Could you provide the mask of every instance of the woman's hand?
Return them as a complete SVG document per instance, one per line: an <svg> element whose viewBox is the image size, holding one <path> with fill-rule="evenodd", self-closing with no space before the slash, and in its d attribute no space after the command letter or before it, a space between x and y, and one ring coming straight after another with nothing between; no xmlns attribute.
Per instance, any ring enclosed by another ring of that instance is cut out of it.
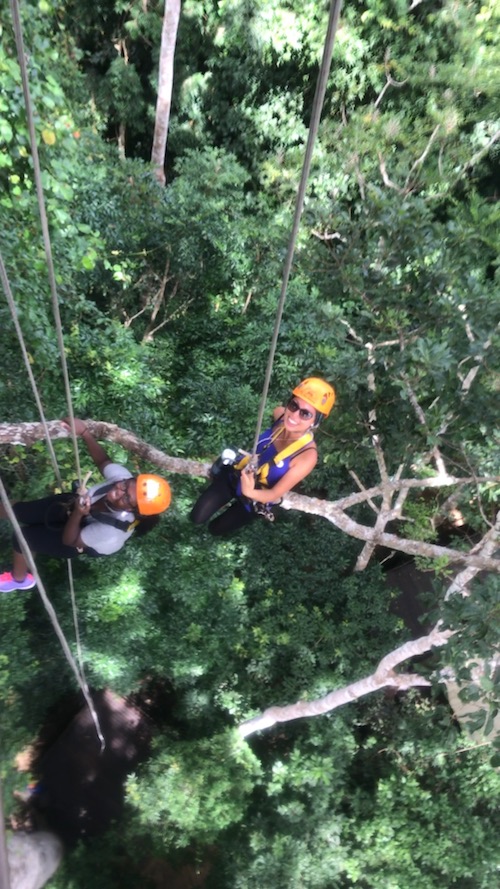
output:
<svg viewBox="0 0 500 889"><path fill-rule="evenodd" d="M86 423L82 420L78 418L74 418L74 422L75 432L78 437L84 434L87 428ZM61 418L61 422L67 429L67 431L71 433L71 421L69 417Z"/></svg>
<svg viewBox="0 0 500 889"><path fill-rule="evenodd" d="M249 468L245 468L241 473L241 489L244 496L250 499L254 499L255 490L255 475L253 470Z"/></svg>
<svg viewBox="0 0 500 889"><path fill-rule="evenodd" d="M75 547L82 552L84 548L80 535L80 527L82 518L90 513L90 498L88 494L81 494L76 497L73 509L63 529L62 538L63 543L68 546Z"/></svg>
<svg viewBox="0 0 500 889"><path fill-rule="evenodd" d="M80 517L86 516L90 514L91 502L89 494L79 494L76 498L73 510Z"/></svg>

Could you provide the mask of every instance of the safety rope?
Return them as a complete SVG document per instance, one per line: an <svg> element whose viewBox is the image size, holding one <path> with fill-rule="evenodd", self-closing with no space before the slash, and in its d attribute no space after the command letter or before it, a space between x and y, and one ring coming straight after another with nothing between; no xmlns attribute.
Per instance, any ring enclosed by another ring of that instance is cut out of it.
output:
<svg viewBox="0 0 500 889"><path fill-rule="evenodd" d="M269 354L264 383L259 408L251 464L255 466L255 459L260 435L279 333L296 244L300 221L303 209L307 183L311 165L314 146L316 139L323 107L333 51L334 42L342 5L342 0L332 0L329 12L329 18L321 65L315 92L309 129L299 188L297 194L293 223L284 265L283 278Z"/></svg>
<svg viewBox="0 0 500 889"><path fill-rule="evenodd" d="M0 275L16 332L33 393L39 412L51 458L54 471L60 488L63 488L62 477L45 416L41 399L35 378L32 371L24 338L18 319L15 305L9 281L1 254L0 255ZM67 559L68 580L76 642L79 665L83 678L85 674L78 621L77 607L71 561Z"/></svg>
<svg viewBox="0 0 500 889"><path fill-rule="evenodd" d="M36 564L18 521L13 510L5 489L3 482L0 476L0 498L9 519L12 525L23 554L35 579L41 599L48 614L54 630L61 644L64 653L83 695L93 719L97 735L101 744L101 751L105 750L105 741L100 728L99 722L86 680L82 677L68 644L53 607L46 592L37 569Z"/></svg>
<svg viewBox="0 0 500 889"><path fill-rule="evenodd" d="M53 261L51 244L43 191L41 171L37 146L35 125L28 79L22 27L17 0L10 0L18 57L22 80L24 98L30 139L35 181L43 238L52 302L52 306L60 355L68 413L69 417L75 457L75 463L78 480L82 479L81 474L78 444L75 427L73 407L65 351Z"/></svg>
<svg viewBox="0 0 500 889"><path fill-rule="evenodd" d="M59 485L62 489L62 479L57 459L48 427L37 385L31 366L22 331L19 322L16 309L2 255L0 253L0 276L7 301L9 307L28 375L43 427L46 440L55 474Z"/></svg>
<svg viewBox="0 0 500 889"><path fill-rule="evenodd" d="M55 324L63 378L75 460L76 474L81 484L81 468L70 384L65 352L63 333L57 292L50 237L43 190L41 171L36 139L36 133L26 63L23 34L18 4L17 0L10 0L19 65L21 74L34 171L35 181L52 302L52 307ZM85 679L78 621L77 607L71 563L68 559L67 564L71 603L81 675L74 667L81 690L86 689L84 695L96 727L96 731L103 751L105 744L98 718L91 699ZM49 603L56 623L57 619L42 587L38 584L44 604ZM34 565L33 558L27 547L29 564ZM64 637L63 649L71 653ZM56 474L60 480L60 473L58 468ZM35 566L34 574L38 577Z"/></svg>

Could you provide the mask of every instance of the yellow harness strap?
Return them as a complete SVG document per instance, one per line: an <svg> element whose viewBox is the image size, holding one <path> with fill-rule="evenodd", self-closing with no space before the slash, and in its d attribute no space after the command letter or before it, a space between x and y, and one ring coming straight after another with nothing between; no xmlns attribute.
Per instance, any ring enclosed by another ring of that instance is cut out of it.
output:
<svg viewBox="0 0 500 889"><path fill-rule="evenodd" d="M256 473L257 478L260 484L265 487L268 487L267 479L271 463L277 464L289 457L297 453L304 448L314 440L314 436L312 432L307 432L300 438L290 444L281 451L276 454L269 462L262 464ZM240 471L248 464L251 459L251 454L242 458L238 463L233 465L236 470ZM283 427L280 425L276 432L271 435L268 446L276 441L280 434Z"/></svg>

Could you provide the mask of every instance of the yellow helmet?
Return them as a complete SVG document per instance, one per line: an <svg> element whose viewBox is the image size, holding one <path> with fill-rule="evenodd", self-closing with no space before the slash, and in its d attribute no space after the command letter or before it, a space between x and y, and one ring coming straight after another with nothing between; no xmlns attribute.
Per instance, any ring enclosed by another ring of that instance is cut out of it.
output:
<svg viewBox="0 0 500 889"><path fill-rule="evenodd" d="M335 403L336 399L336 395L334 387L322 379L313 377L301 381L293 390L293 394L301 398L307 402L319 412L327 417Z"/></svg>
<svg viewBox="0 0 500 889"><path fill-rule="evenodd" d="M137 507L140 515L146 516L159 514L167 510L171 501L171 490L167 481L158 475L150 474L140 474L136 480L136 485Z"/></svg>

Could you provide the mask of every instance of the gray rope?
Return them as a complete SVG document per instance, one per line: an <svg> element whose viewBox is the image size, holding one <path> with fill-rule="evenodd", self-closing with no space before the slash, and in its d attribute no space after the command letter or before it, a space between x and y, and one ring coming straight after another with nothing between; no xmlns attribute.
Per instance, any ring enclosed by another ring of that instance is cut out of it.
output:
<svg viewBox="0 0 500 889"><path fill-rule="evenodd" d="M23 90L31 147L31 151L34 169L34 173L46 260L52 300L52 306L55 323L67 404L68 416L70 420L77 476L81 479L79 452L74 420L74 415L70 387L56 284L49 231L42 184L42 179L37 146L33 112L28 79L22 28L17 0L10 0L19 64L22 78Z"/></svg>
<svg viewBox="0 0 500 889"><path fill-rule="evenodd" d="M309 130L300 183L297 195L294 218L287 253L285 260L281 291L271 343L263 388L260 402L251 462L254 462L261 430L272 370L286 296L295 250L300 221L304 203L306 188L311 166L313 151L319 126L324 101L332 57L334 42L342 5L342 0L331 0L328 25L326 34L322 60L315 93Z"/></svg>
<svg viewBox="0 0 500 889"><path fill-rule="evenodd" d="M56 613L48 597L38 571L32 554L8 498L3 482L0 476L0 498L9 519L12 525L23 554L36 581L38 591L56 634L61 644L64 653L84 697L93 719L97 734L101 744L101 751L105 750L105 741L100 728L99 722L87 684L80 674L78 667L74 659L63 631L58 621Z"/></svg>
<svg viewBox="0 0 500 889"><path fill-rule="evenodd" d="M31 366L22 331L18 318L16 309L3 259L0 253L0 276L7 301L11 314L25 365L31 385L33 393L39 412L46 440L54 470L59 485L62 489L62 478L44 412L36 381Z"/></svg>
<svg viewBox="0 0 500 889"><path fill-rule="evenodd" d="M45 204L36 138L36 133L26 63L22 27L17 0L10 0L20 70L30 139L35 181L52 302L52 306L62 369L68 414L71 429L77 477L81 483L81 468L68 370L66 358L53 261L50 236ZM101 752L106 746L84 675L76 601L74 589L72 569L68 560L68 572L71 601L81 673L79 673L61 629L58 624L56 615L40 582L34 561L20 530L9 504L6 510L14 519L13 523L19 531L20 544L38 582L41 597L53 623L67 657L71 658L71 664L92 716L101 745ZM59 469L56 475L60 478Z"/></svg>

